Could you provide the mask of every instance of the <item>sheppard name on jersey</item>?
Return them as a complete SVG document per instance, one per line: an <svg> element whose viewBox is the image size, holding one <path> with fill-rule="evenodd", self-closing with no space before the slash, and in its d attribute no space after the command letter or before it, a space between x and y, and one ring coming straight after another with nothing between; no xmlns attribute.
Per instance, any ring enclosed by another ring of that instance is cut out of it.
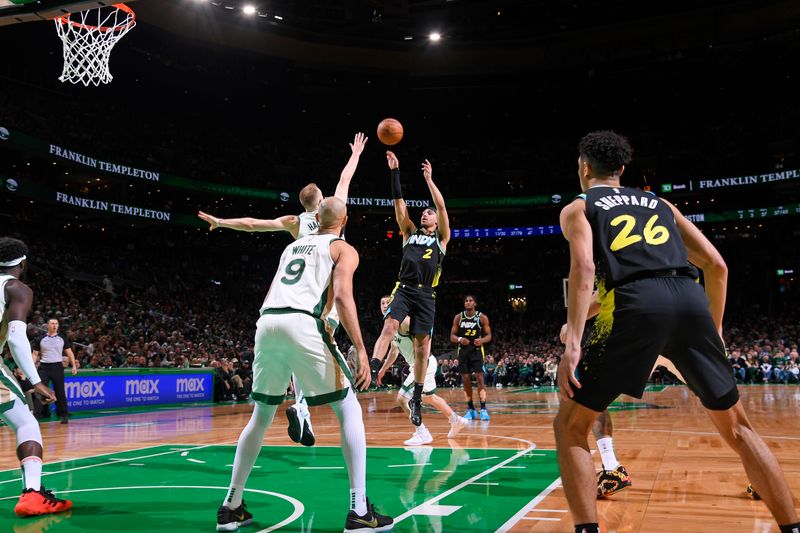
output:
<svg viewBox="0 0 800 533"><path fill-rule="evenodd" d="M317 245L301 245L297 246L292 246L292 255L311 255L315 249Z"/></svg>
<svg viewBox="0 0 800 533"><path fill-rule="evenodd" d="M614 196L606 196L595 202L594 205L607 211L615 207L631 205L646 207L650 209L655 209L658 204L658 200L655 198L649 198L626 195L616 195Z"/></svg>
<svg viewBox="0 0 800 533"><path fill-rule="evenodd" d="M416 234L411 236L407 244L418 244L424 246L430 246L436 242L436 236L429 236L420 234Z"/></svg>

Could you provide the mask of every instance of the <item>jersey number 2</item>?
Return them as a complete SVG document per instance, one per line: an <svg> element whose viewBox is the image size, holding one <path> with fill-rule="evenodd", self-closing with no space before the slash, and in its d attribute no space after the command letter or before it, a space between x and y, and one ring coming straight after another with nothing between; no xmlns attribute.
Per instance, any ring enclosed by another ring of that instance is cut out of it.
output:
<svg viewBox="0 0 800 533"><path fill-rule="evenodd" d="M611 220L610 225L614 227L624 224L619 234L615 237L610 246L611 251L617 251L642 240L643 236L646 243L652 245L660 245L666 243L669 239L670 235L666 227L654 225L658 218L657 214L652 216L645 225L643 232L644 236L632 233L636 225L636 221L634 217L627 214L617 216Z"/></svg>
<svg viewBox="0 0 800 533"><path fill-rule="evenodd" d="M285 269L286 275L280 278L281 282L288 285L293 285L298 282L303 273L306 266L305 260L301 258L292 260L288 263Z"/></svg>

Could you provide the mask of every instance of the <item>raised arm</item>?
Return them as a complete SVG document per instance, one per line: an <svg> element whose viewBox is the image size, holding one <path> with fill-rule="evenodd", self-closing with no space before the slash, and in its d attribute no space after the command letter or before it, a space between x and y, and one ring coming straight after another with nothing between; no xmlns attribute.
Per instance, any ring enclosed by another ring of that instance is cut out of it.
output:
<svg viewBox="0 0 800 533"><path fill-rule="evenodd" d="M387 161L391 174L391 187L396 219L399 227L403 235L404 241L416 230L416 227L409 217L407 207L403 197L402 186L400 180L399 161L393 152L386 151Z"/></svg>
<svg viewBox="0 0 800 533"><path fill-rule="evenodd" d="M356 350L357 356L356 360L357 366L355 381L356 387L364 390L370 385L371 379L369 360L362 336L353 294L353 275L359 264L359 256L354 248L341 239L331 243L331 255L335 265L333 271L333 280L334 300L341 323Z"/></svg>
<svg viewBox="0 0 800 533"><path fill-rule="evenodd" d="M299 227L299 217L295 215L288 215L273 219L259 219L247 217L226 219L219 218L209 214L199 211L197 216L209 224L209 231L219 228L223 228L232 229L237 231L256 232L287 231L296 238Z"/></svg>
<svg viewBox="0 0 800 533"><path fill-rule="evenodd" d="M673 205L662 198L665 203L672 209L677 226L687 250L689 261L703 270L706 293L709 299L709 310L719 333L722 334L722 323L724 314L726 299L728 270L725 262L720 253L698 228L689 220Z"/></svg>
<svg viewBox="0 0 800 533"><path fill-rule="evenodd" d="M430 192L435 207L437 212L437 219L440 242L445 249L450 237L450 232L449 217L446 208L444 198L432 179L432 167L427 158L422 165L423 174Z"/></svg>
<svg viewBox="0 0 800 533"><path fill-rule="evenodd" d="M352 152L347 163L340 174L340 178L335 191L334 196L338 198L347 204L350 183L356 170L360 156L368 139L360 132L355 135L353 142L349 144Z"/></svg>

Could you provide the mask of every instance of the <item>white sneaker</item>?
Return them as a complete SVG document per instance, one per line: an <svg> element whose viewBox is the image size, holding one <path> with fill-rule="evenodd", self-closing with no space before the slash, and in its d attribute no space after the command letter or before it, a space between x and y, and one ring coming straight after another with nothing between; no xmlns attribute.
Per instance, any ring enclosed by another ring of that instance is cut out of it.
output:
<svg viewBox="0 0 800 533"><path fill-rule="evenodd" d="M454 438L465 426L469 425L469 421L463 417L459 416L455 421L451 422L451 428L447 436L449 438Z"/></svg>
<svg viewBox="0 0 800 533"><path fill-rule="evenodd" d="M433 441L433 437L427 429L417 429L410 439L407 440L403 443L407 446L419 446L428 444Z"/></svg>

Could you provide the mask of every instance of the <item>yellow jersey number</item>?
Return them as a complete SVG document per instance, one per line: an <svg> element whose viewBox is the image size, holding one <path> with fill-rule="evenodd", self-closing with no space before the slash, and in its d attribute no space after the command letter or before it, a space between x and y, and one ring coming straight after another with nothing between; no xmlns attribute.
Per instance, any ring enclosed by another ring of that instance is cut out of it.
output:
<svg viewBox="0 0 800 533"><path fill-rule="evenodd" d="M627 214L617 216L609 223L614 227L623 225L621 230L614 239L610 246L611 251L617 251L638 242L644 239L645 243L652 245L661 245L667 242L670 237L669 232L665 226L655 225L659 215L653 215L646 224L641 235L634 233L636 226L636 221L634 217Z"/></svg>

